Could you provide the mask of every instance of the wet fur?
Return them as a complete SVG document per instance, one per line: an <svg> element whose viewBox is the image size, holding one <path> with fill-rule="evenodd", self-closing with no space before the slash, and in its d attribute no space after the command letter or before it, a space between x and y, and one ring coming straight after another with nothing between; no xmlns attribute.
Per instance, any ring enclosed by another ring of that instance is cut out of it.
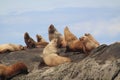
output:
<svg viewBox="0 0 120 80"><path fill-rule="evenodd" d="M27 32L24 34L24 39L25 43L27 46L27 48L35 48L36 46L36 42L31 38Z"/></svg>
<svg viewBox="0 0 120 80"><path fill-rule="evenodd" d="M0 65L0 80L3 80L10 79L15 76L21 73L23 74L27 74L28 73L28 69L26 65L25 64L21 62L18 62L12 65L8 66L1 64Z"/></svg>

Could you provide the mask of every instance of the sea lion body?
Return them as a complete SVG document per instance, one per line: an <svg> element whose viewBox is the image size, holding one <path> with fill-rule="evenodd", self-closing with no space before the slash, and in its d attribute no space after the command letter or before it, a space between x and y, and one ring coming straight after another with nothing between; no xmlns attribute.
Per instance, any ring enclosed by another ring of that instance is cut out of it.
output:
<svg viewBox="0 0 120 80"><path fill-rule="evenodd" d="M1 44L0 47L0 53L10 52L22 50L25 48L21 45L13 44L9 43L7 44Z"/></svg>
<svg viewBox="0 0 120 80"><path fill-rule="evenodd" d="M12 65L8 66L1 64L0 65L0 80L4 80L9 79L17 75L17 74L24 73L22 74L27 74L28 73L28 69L26 65L25 64L21 62L18 62Z"/></svg>
<svg viewBox="0 0 120 80"><path fill-rule="evenodd" d="M71 52L69 51L76 52L81 52L81 51L85 53L86 53L85 48L85 47L81 41L70 31L68 27L65 27L64 32L65 39L66 43L66 52Z"/></svg>
<svg viewBox="0 0 120 80"><path fill-rule="evenodd" d="M85 33L85 37L86 36L98 45L100 45L100 43L96 40L95 39L90 33Z"/></svg>
<svg viewBox="0 0 120 80"><path fill-rule="evenodd" d="M98 47L99 45L94 42L94 41L90 39L86 36L81 37L80 39L83 43L85 47L85 49L88 53L89 52L94 49Z"/></svg>
<svg viewBox="0 0 120 80"><path fill-rule="evenodd" d="M42 56L44 61L46 65L51 66L56 66L60 64L62 64L66 62L71 62L71 59L66 57L59 56L58 54L57 43L57 39L55 39L51 40L51 42L44 48L43 52L43 56Z"/></svg>

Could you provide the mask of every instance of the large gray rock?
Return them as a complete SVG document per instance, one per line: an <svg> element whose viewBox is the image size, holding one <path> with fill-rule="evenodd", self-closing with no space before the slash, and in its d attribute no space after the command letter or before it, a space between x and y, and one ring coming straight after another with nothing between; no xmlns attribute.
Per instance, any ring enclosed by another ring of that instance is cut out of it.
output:
<svg viewBox="0 0 120 80"><path fill-rule="evenodd" d="M41 65L44 64L42 59L39 55L41 54L43 49L39 49L39 48L29 50L14 52L2 55L0 55L0 59L2 63L9 63L9 64L20 60L24 61L27 65L29 69L29 74L25 75L18 75L15 77L11 79L14 80L120 80L120 43L116 43L109 45L105 45L105 44L100 46L92 51L91 51L90 55L86 56L85 54L79 53L72 53L74 52L67 53L65 54L63 49L62 48L60 52L63 53L59 55L62 55L67 56L71 58L73 61L74 62L62 64L54 67L49 67L45 65Z"/></svg>

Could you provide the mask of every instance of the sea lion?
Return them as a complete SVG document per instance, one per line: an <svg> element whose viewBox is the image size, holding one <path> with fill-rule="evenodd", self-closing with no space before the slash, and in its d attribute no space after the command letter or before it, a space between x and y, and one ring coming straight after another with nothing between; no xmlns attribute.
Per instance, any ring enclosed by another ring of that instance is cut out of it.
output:
<svg viewBox="0 0 120 80"><path fill-rule="evenodd" d="M28 32L25 32L24 37L25 44L27 45L27 48L36 48L36 42L29 36Z"/></svg>
<svg viewBox="0 0 120 80"><path fill-rule="evenodd" d="M93 41L98 45L99 45L101 44L97 41L95 39L90 33L85 33L85 37L86 36Z"/></svg>
<svg viewBox="0 0 120 80"><path fill-rule="evenodd" d="M72 43L70 42L73 42L74 40L78 40L78 39L72 32L71 33L68 27L66 26L64 30L64 35L67 47L68 46Z"/></svg>
<svg viewBox="0 0 120 80"><path fill-rule="evenodd" d="M45 47L43 51L43 55L48 55L52 53L53 53L56 54L54 53L58 54L58 49L57 44L58 46L57 41L57 39L53 39L50 43L49 41L49 44Z"/></svg>
<svg viewBox="0 0 120 80"><path fill-rule="evenodd" d="M67 43L66 43L64 35L61 39L61 46L62 48L66 48Z"/></svg>
<svg viewBox="0 0 120 80"><path fill-rule="evenodd" d="M85 47L81 41L70 31L68 27L65 27L64 31L64 35L66 43L66 52L71 52L69 51L77 52L81 52L81 51L85 53L86 53L85 48Z"/></svg>
<svg viewBox="0 0 120 80"><path fill-rule="evenodd" d="M61 33L57 31L57 29L53 26L55 25L51 24L48 29L49 41L51 41L51 40L56 38L57 40L58 38L58 42L56 43L58 43L58 47L61 47L62 45L63 37Z"/></svg>
<svg viewBox="0 0 120 80"><path fill-rule="evenodd" d="M0 65L0 80L3 80L10 79L15 76L22 73L23 74L27 74L28 73L28 69L26 65L25 64L21 62L18 62L12 65L8 66L1 64Z"/></svg>
<svg viewBox="0 0 120 80"><path fill-rule="evenodd" d="M60 64L62 64L66 62L71 62L71 59L66 57L59 56L58 53L57 43L57 39L52 39L50 43L44 48L43 52L43 56L42 56L44 61L46 65L51 66L56 66Z"/></svg>
<svg viewBox="0 0 120 80"><path fill-rule="evenodd" d="M71 59L66 57L60 56L56 54L51 54L47 56L42 57L44 58L43 59L46 65L51 66L56 66L67 62L71 62Z"/></svg>
<svg viewBox="0 0 120 80"><path fill-rule="evenodd" d="M45 47L48 43L45 39L44 40L42 36L37 34L36 36L37 40L37 44L36 42L37 46L38 47Z"/></svg>
<svg viewBox="0 0 120 80"><path fill-rule="evenodd" d="M78 39L81 41L82 41L85 47L85 49L88 53L89 52L94 49L98 47L99 45L94 42L94 41L90 39L86 36L82 36L82 37Z"/></svg>
<svg viewBox="0 0 120 80"><path fill-rule="evenodd" d="M22 50L25 48L21 45L14 44L8 43L10 44L1 44L0 47L0 53L10 52Z"/></svg>
<svg viewBox="0 0 120 80"><path fill-rule="evenodd" d="M37 40L37 42L46 42L46 41L42 36L37 34L36 36Z"/></svg>

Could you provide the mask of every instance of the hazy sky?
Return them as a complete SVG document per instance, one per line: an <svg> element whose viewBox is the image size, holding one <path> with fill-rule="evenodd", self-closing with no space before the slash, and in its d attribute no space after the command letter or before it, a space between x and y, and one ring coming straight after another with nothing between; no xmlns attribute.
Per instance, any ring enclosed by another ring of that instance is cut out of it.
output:
<svg viewBox="0 0 120 80"><path fill-rule="evenodd" d="M65 26L67 26L69 27L71 32L75 34L78 38L85 34L86 33L91 33L97 40L99 42L102 44L110 44L120 40L120 0L0 0L0 44L9 43L13 43L25 45L24 40L24 33L27 32L29 33L32 38L36 40L36 34L40 34L41 35L48 41L48 28L50 24L53 24L59 32L63 33Z"/></svg>

